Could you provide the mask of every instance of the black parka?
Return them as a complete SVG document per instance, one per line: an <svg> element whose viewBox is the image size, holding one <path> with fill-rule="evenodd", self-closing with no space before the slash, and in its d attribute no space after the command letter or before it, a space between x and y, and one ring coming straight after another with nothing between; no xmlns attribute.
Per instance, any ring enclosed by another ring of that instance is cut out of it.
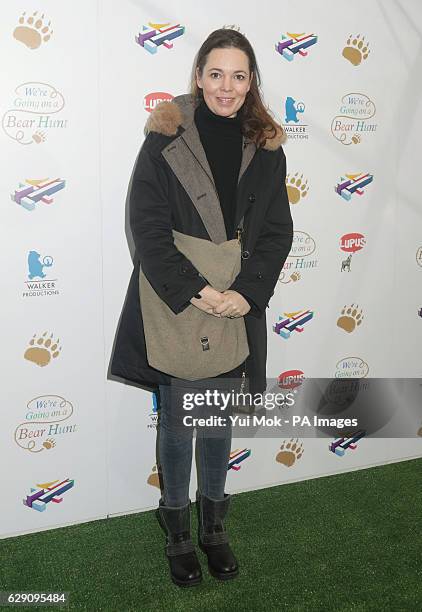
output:
<svg viewBox="0 0 422 612"><path fill-rule="evenodd" d="M194 122L194 100L190 93L159 104L151 113L145 128L146 137L139 153L133 175L129 204L130 225L136 249L134 266L117 332L110 370L112 374L154 391L159 384L169 384L172 378L148 365L139 296L139 265L161 299L176 313L186 308L190 299L207 284L193 265L173 244L172 230L219 243L234 237L226 235L223 217L211 171ZM266 309L292 244L293 226L285 184L286 172L286 159L281 145L282 133L281 129L260 148L244 137L236 201L235 228L244 217L241 271L230 288L250 298L257 305L245 317L250 354L245 362L250 393L264 392L266 385L267 334Z"/></svg>

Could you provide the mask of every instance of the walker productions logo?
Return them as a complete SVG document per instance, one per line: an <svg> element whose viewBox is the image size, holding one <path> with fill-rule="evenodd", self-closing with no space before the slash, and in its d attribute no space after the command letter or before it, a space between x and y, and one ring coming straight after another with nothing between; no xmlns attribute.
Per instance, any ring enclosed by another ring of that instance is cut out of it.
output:
<svg viewBox="0 0 422 612"><path fill-rule="evenodd" d="M293 391L300 387L305 378L304 372L301 370L295 369L297 370L290 370L282 372L278 377L278 387L282 389Z"/></svg>
<svg viewBox="0 0 422 612"><path fill-rule="evenodd" d="M314 312L310 310L301 310L290 313L283 313L283 316L279 316L279 321L273 325L273 330L276 334L285 339L289 339L293 331L300 332L304 332L304 325L313 318Z"/></svg>
<svg viewBox="0 0 422 612"><path fill-rule="evenodd" d="M308 50L311 46L315 45L318 39L316 35L303 33L299 34L288 33L282 34L282 38L280 42L276 43L275 48L280 55L290 62L295 59L296 55L303 58L308 56Z"/></svg>
<svg viewBox="0 0 422 612"><path fill-rule="evenodd" d="M46 395L37 397L29 401L26 408L24 420L16 427L14 435L14 440L19 447L33 453L38 453L55 448L57 439L68 437L76 431L76 424L69 421L73 414L73 407L71 403L63 397L55 395Z"/></svg>
<svg viewBox="0 0 422 612"><path fill-rule="evenodd" d="M53 334L47 336L48 332L44 332L44 335L37 337L36 333L29 342L29 345L24 354L25 359L41 367L48 365L51 361L59 356L62 348L59 344L59 339L53 341Z"/></svg>
<svg viewBox="0 0 422 612"><path fill-rule="evenodd" d="M245 449L237 449L231 452L229 456L228 469L229 470L239 471L243 466L239 465L251 455L251 449L243 448Z"/></svg>
<svg viewBox="0 0 422 612"><path fill-rule="evenodd" d="M47 43L50 39L53 33L51 26L51 21L46 18L44 14L40 15L37 11L27 16L24 11L18 21L19 25L15 29L13 33L14 38L32 50L39 48L43 43Z"/></svg>
<svg viewBox="0 0 422 612"><path fill-rule="evenodd" d="M340 457L344 457L346 450L356 450L358 441L365 436L366 432L363 430L358 430L357 432L337 438L331 443L328 448L331 452Z"/></svg>
<svg viewBox="0 0 422 612"><path fill-rule="evenodd" d="M352 65L357 66L361 64L361 62L366 60L370 54L369 43L365 41L365 36L361 37L359 33L357 36L350 35L342 52L342 56L352 64Z"/></svg>
<svg viewBox="0 0 422 612"><path fill-rule="evenodd" d="M158 104L164 101L172 101L174 97L170 94L165 92L153 92L148 94L144 98L144 108L147 112L151 112Z"/></svg>
<svg viewBox="0 0 422 612"><path fill-rule="evenodd" d="M42 256L36 251L29 251L27 259L28 267L28 280L25 281L26 289L23 293L23 297L38 297L43 296L58 295L59 291L57 287L57 278L47 278L47 275L45 271L53 267L54 259L49 255Z"/></svg>
<svg viewBox="0 0 422 612"><path fill-rule="evenodd" d="M180 24L172 25L169 23L162 23L158 24L149 22L147 26L143 25L140 33L135 38L135 42L144 48L151 54L156 54L161 45L168 49L173 49L173 40L183 35L185 31L185 26L181 26Z"/></svg>
<svg viewBox="0 0 422 612"><path fill-rule="evenodd" d="M363 188L373 182L374 176L368 173L359 173L355 174L347 174L341 177L340 181L335 188L335 192L345 200L350 203L353 195L363 196L365 192Z"/></svg>
<svg viewBox="0 0 422 612"><path fill-rule="evenodd" d="M338 319L337 320L337 326L342 329L348 333L351 333L357 329L361 324L364 318L362 312L358 305L353 304L349 306L344 306Z"/></svg>
<svg viewBox="0 0 422 612"><path fill-rule="evenodd" d="M23 500L23 504L28 507L39 512L45 511L48 503L52 502L57 503L61 503L63 500L63 494L74 486L75 480L67 478L61 481L57 480L50 482L40 484L36 484L36 487L31 487L29 495Z"/></svg>
<svg viewBox="0 0 422 612"><path fill-rule="evenodd" d="M336 378L363 378L368 376L369 370L369 366L364 360L359 357L345 357L337 362L335 371L334 376Z"/></svg>
<svg viewBox="0 0 422 612"><path fill-rule="evenodd" d="M153 404L152 411L149 415L150 421L150 423L148 423L147 428L155 429L157 428L158 420L158 404L157 395L154 391L152 394Z"/></svg>
<svg viewBox="0 0 422 612"><path fill-rule="evenodd" d="M25 179L25 183L19 183L18 187L11 195L11 199L23 208L29 211L33 211L35 208L37 203L40 202L47 205L51 205L54 201L52 195L61 190L66 186L66 181L59 178L51 179Z"/></svg>
<svg viewBox="0 0 422 612"><path fill-rule="evenodd" d="M303 456L304 450L302 442L297 438L292 438L289 440L284 440L281 445L280 450L276 456L276 461L289 468L295 465L299 459Z"/></svg>
<svg viewBox="0 0 422 612"><path fill-rule="evenodd" d="M316 244L312 236L303 231L295 230L294 232L292 246L289 255L284 264L278 280L283 284L300 281L303 271L317 268L318 260L315 256Z"/></svg>
<svg viewBox="0 0 422 612"><path fill-rule="evenodd" d="M68 121L58 114L64 109L65 102L62 94L51 85L40 82L27 82L18 86L15 90L11 109L6 110L2 118L2 127L6 135L22 145L39 144L45 141L50 133L66 129Z"/></svg>
<svg viewBox="0 0 422 612"><path fill-rule="evenodd" d="M285 116L283 126L284 129L288 138L293 139L309 139L309 126L305 123L301 123L299 116L305 112L305 106L304 102L298 102L290 96L286 98L285 105ZM295 125L290 125L292 123Z"/></svg>
<svg viewBox="0 0 422 612"><path fill-rule="evenodd" d="M357 93L350 93L343 96L339 110L339 114L334 117L331 124L331 133L336 139L344 145L358 144L361 142L363 135L376 132L378 124L368 121L375 116L376 111L375 104L365 94Z"/></svg>
<svg viewBox="0 0 422 612"><path fill-rule="evenodd" d="M418 265L418 266L422 267L422 246L419 246L416 253L416 261Z"/></svg>
<svg viewBox="0 0 422 612"><path fill-rule="evenodd" d="M352 255L362 250L366 243L366 239L363 234L357 233L349 233L344 235L340 238L339 245L342 252L348 253L348 257L341 262L341 272L346 271L351 272L351 265Z"/></svg>
<svg viewBox="0 0 422 612"><path fill-rule="evenodd" d="M293 205L299 203L307 195L309 190L308 181L303 175L297 172L293 176L288 174L286 178L286 185L289 203Z"/></svg>

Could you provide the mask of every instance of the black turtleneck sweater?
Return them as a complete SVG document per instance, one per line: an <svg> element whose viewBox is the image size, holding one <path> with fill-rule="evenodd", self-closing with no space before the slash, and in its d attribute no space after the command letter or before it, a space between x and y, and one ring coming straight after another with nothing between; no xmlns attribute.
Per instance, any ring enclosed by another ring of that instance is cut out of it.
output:
<svg viewBox="0 0 422 612"><path fill-rule="evenodd" d="M235 216L237 184L242 155L242 109L239 110L234 118L225 117L217 115L210 110L203 99L195 110L194 119L215 183L223 215L228 241L236 235L234 226ZM243 364L234 369L218 376L236 378L241 377L243 369ZM245 297L253 308L253 302Z"/></svg>
<svg viewBox="0 0 422 612"><path fill-rule="evenodd" d="M237 185L242 155L242 125L241 121L242 109L239 110L234 118L220 116L211 111L203 99L196 109L194 118L205 153L210 166L217 190L225 225L228 241L236 235L234 227Z"/></svg>

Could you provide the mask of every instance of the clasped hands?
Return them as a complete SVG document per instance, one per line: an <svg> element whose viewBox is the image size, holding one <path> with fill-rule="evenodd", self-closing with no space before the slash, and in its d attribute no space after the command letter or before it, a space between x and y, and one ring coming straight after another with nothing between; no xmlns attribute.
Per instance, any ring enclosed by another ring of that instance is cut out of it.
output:
<svg viewBox="0 0 422 612"><path fill-rule="evenodd" d="M250 305L240 293L229 289L221 292L208 285L198 293L203 297L199 298L192 297L190 301L193 305L207 313L217 317L237 318L243 316L248 313L250 309Z"/></svg>

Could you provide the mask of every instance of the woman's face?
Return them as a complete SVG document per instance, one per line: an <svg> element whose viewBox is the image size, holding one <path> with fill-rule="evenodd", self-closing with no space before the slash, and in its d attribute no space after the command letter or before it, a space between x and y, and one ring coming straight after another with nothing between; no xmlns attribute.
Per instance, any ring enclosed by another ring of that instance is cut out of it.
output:
<svg viewBox="0 0 422 612"><path fill-rule="evenodd" d="M249 73L248 57L242 50L235 48L215 48L209 53L201 78L197 68L196 72L196 79L198 87L202 89L205 102L213 113L226 117L234 117L239 109L243 105L246 95L250 88L253 73Z"/></svg>

